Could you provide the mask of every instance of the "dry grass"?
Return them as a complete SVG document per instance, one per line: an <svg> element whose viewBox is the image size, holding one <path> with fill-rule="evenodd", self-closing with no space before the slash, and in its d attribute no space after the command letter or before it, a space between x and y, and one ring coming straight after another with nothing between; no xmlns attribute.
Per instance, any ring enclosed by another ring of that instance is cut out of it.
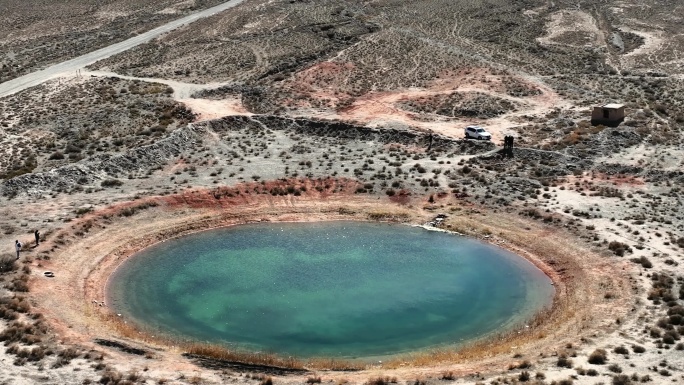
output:
<svg viewBox="0 0 684 385"><path fill-rule="evenodd" d="M119 336L146 343L168 346L176 346L187 354L200 356L206 358L248 364L269 366L287 369L318 369L341 370L354 370L363 369L365 365L354 362L329 358L312 358L304 360L293 357L284 357L271 353L258 353L232 350L219 345L192 342L155 335L146 332L124 321L119 317L110 313L101 313L100 316L105 323L116 332Z"/></svg>
<svg viewBox="0 0 684 385"><path fill-rule="evenodd" d="M235 351L215 345L205 344L188 344L182 347L187 353L220 360L270 366L295 369L304 369L304 363L292 357L281 357L275 354L263 353L241 352Z"/></svg>
<svg viewBox="0 0 684 385"><path fill-rule="evenodd" d="M16 258L14 255L10 254L3 254L0 258L0 273L5 273L17 270L19 266L16 262Z"/></svg>
<svg viewBox="0 0 684 385"><path fill-rule="evenodd" d="M369 220L378 221L405 221L409 219L410 215L409 213L398 208L399 209L393 210L376 210L369 212L367 216Z"/></svg>
<svg viewBox="0 0 684 385"><path fill-rule="evenodd" d="M368 380L365 384L366 385L383 385L396 384L398 381L396 377L382 376L378 376L380 377L373 377Z"/></svg>

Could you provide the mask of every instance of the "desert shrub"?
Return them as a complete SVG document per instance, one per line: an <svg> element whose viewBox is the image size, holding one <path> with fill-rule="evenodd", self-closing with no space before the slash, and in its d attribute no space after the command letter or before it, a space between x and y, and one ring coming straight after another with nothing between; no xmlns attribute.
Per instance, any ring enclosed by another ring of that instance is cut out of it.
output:
<svg viewBox="0 0 684 385"><path fill-rule="evenodd" d="M380 376L380 377L375 378L371 378L364 384L369 385L387 385L393 383L397 383L397 381L396 377L384 377Z"/></svg>
<svg viewBox="0 0 684 385"><path fill-rule="evenodd" d="M119 372L115 370L110 368L105 371L102 375L98 382L101 384L117 384L121 382L122 378L122 374Z"/></svg>
<svg viewBox="0 0 684 385"><path fill-rule="evenodd" d="M662 338L663 342L663 343L670 344L670 345L676 343L674 342L680 339L680 335L674 330L669 330L664 333Z"/></svg>
<svg viewBox="0 0 684 385"><path fill-rule="evenodd" d="M265 377L260 383L260 385L273 385L273 381L271 377Z"/></svg>
<svg viewBox="0 0 684 385"><path fill-rule="evenodd" d="M91 207L81 207L83 208L78 208L75 212L76 215L81 216L88 213L92 211L94 209Z"/></svg>
<svg viewBox="0 0 684 385"><path fill-rule="evenodd" d="M38 335L42 332L36 326L17 321L12 321L0 334L0 341L4 341L6 344L10 344L14 342L21 342L28 345L34 344L40 342L40 338Z"/></svg>
<svg viewBox="0 0 684 385"><path fill-rule="evenodd" d="M609 250L611 250L615 255L620 256L624 256L625 252L632 252L632 249L626 244L616 241L611 241L608 246Z"/></svg>
<svg viewBox="0 0 684 385"><path fill-rule="evenodd" d="M615 348L614 349L613 351L618 354L629 354L629 352L627 348L623 346L619 346Z"/></svg>
<svg viewBox="0 0 684 385"><path fill-rule="evenodd" d="M30 353L28 357L27 357L29 361L38 361L42 360L45 356L46 355L46 351L45 347L39 346L41 347L34 347L34 348L30 350Z"/></svg>
<svg viewBox="0 0 684 385"><path fill-rule="evenodd" d="M7 287L9 290L17 292L27 292L29 291L28 282L28 275L24 274L20 276L13 279Z"/></svg>
<svg viewBox="0 0 684 385"><path fill-rule="evenodd" d="M19 317L18 313L12 310L5 307L0 307L0 318L10 321L15 320Z"/></svg>
<svg viewBox="0 0 684 385"><path fill-rule="evenodd" d="M525 371L523 371L519 374L518 379L518 380L522 382L526 382L530 380L531 377L529 372Z"/></svg>
<svg viewBox="0 0 684 385"><path fill-rule="evenodd" d="M321 383L322 381L321 377L319 376L315 376L307 378L306 383L308 384L312 384Z"/></svg>
<svg viewBox="0 0 684 385"><path fill-rule="evenodd" d="M58 150L50 155L48 159L53 160L61 160L65 158L64 154Z"/></svg>
<svg viewBox="0 0 684 385"><path fill-rule="evenodd" d="M607 359L607 352L603 349L596 349L595 351L591 353L587 361L591 364L598 365L602 365L606 363Z"/></svg>
<svg viewBox="0 0 684 385"><path fill-rule="evenodd" d="M556 365L559 367L572 368L573 364L571 359L568 358L566 354L561 354L558 358Z"/></svg>
<svg viewBox="0 0 684 385"><path fill-rule="evenodd" d="M641 258L635 258L631 259L631 261L637 264L639 264L644 268L651 268L653 267L652 263L647 257L643 256L639 257Z"/></svg>
<svg viewBox="0 0 684 385"><path fill-rule="evenodd" d="M633 352L636 353L643 353L647 350L642 346L636 345L633 345L632 348Z"/></svg>
<svg viewBox="0 0 684 385"><path fill-rule="evenodd" d="M5 308L3 309L9 310L20 313L26 313L30 310L30 306L28 302L25 298L21 297L16 297L11 298L0 298L0 307Z"/></svg>
<svg viewBox="0 0 684 385"><path fill-rule="evenodd" d="M106 188L113 187L117 187L123 185L123 184L124 183L117 179L107 179L101 182L101 186Z"/></svg>
<svg viewBox="0 0 684 385"><path fill-rule="evenodd" d="M126 379L127 380L135 383L142 379L142 376L136 371L132 371L127 374Z"/></svg>
<svg viewBox="0 0 684 385"><path fill-rule="evenodd" d="M22 362L22 364L28 361L39 361L45 357L45 353L46 351L45 347L35 347L31 349L25 348L20 348L18 344L12 343L6 351L8 354L12 354L17 356Z"/></svg>
<svg viewBox="0 0 684 385"><path fill-rule="evenodd" d="M0 256L0 273L10 272L13 271L17 270L19 266L16 262L16 256L15 256L11 254L4 254Z"/></svg>
<svg viewBox="0 0 684 385"><path fill-rule="evenodd" d="M614 373L622 373L622 369L619 365L615 364L612 364L608 366L608 370Z"/></svg>
<svg viewBox="0 0 684 385"><path fill-rule="evenodd" d="M589 369L586 371L586 375L591 376L598 376L599 372L594 369Z"/></svg>
<svg viewBox="0 0 684 385"><path fill-rule="evenodd" d="M446 372L442 372L441 377L442 380L446 380L451 381L455 380L456 377L452 371L444 371Z"/></svg>
<svg viewBox="0 0 684 385"><path fill-rule="evenodd" d="M654 328L650 328L649 333L652 338L660 338L662 334L661 335L661 331L657 328L653 327Z"/></svg>
<svg viewBox="0 0 684 385"><path fill-rule="evenodd" d="M613 376L612 381L612 385L628 385L632 384L632 382L629 376L622 374L617 375Z"/></svg>
<svg viewBox="0 0 684 385"><path fill-rule="evenodd" d="M74 348L70 347L63 350L58 353L58 357L62 357L68 360L71 360L80 356L80 353Z"/></svg>
<svg viewBox="0 0 684 385"><path fill-rule="evenodd" d="M141 204L124 208L119 211L118 216L129 217L134 215L140 211L151 207L155 207L159 205L155 202L146 202Z"/></svg>

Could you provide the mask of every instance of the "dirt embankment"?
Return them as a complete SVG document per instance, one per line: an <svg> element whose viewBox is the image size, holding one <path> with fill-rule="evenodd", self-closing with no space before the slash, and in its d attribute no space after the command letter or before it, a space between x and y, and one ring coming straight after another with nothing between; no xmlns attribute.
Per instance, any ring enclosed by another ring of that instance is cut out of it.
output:
<svg viewBox="0 0 684 385"><path fill-rule="evenodd" d="M330 374L335 377L361 382L381 371L391 371L402 377L418 376L450 369L462 374L497 371L514 361L511 357L552 356L560 344L575 343L600 335L614 326L614 320L624 314L629 303L629 284L627 276L613 273L626 267L594 253L580 245L564 232L514 215L484 211L449 197L440 198L433 205L418 197L404 204L393 203L391 199L354 193L359 183L351 180L327 178L323 179L292 179L189 192L121 204L84 216L52 237L50 259L43 261L31 280L31 297L39 310L45 314L59 337L70 343L92 347L102 340L113 340L132 348L150 352L146 358L123 353L116 348L108 349L108 354L118 358L117 367L128 370L154 365L157 374L164 375L196 367L181 356L183 349L174 343L139 333L102 306L107 279L120 264L140 249L167 239L210 228L259 221L373 220L418 224L429 222L439 211L448 214L444 229L471 235L514 251L534 263L553 279L557 291L553 306L522 329L509 332L458 351L431 352L389 361L380 366L369 366L361 372ZM43 269L53 271L57 277L49 279L42 276ZM290 189L296 193L277 194Z"/></svg>

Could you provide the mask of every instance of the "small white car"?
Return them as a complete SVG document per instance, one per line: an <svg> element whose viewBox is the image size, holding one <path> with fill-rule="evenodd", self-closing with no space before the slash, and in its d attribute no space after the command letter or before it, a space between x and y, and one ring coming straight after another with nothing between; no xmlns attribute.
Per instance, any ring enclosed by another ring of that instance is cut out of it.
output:
<svg viewBox="0 0 684 385"><path fill-rule="evenodd" d="M472 138L482 140L491 140L491 134L481 127L479 126L469 126L465 128L465 135L466 139Z"/></svg>

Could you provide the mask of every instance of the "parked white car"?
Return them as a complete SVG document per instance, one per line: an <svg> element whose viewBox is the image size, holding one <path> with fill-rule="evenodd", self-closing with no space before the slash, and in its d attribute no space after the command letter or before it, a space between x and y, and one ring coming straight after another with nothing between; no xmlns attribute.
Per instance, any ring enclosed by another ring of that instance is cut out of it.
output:
<svg viewBox="0 0 684 385"><path fill-rule="evenodd" d="M479 126L469 126L465 128L465 135L466 139L472 138L482 140L491 140L491 134L481 127Z"/></svg>

